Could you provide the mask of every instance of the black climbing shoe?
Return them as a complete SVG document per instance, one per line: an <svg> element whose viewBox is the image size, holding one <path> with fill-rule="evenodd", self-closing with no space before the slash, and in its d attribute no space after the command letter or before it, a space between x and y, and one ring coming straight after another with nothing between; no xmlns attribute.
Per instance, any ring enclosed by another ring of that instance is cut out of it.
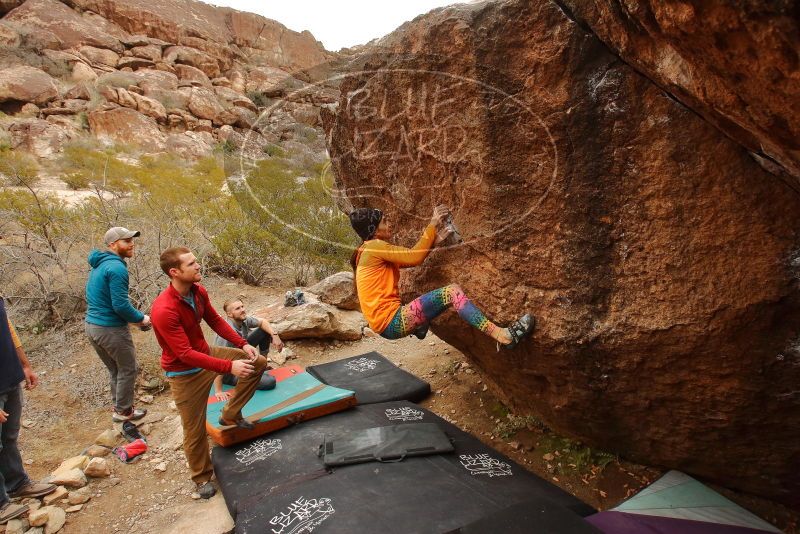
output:
<svg viewBox="0 0 800 534"><path fill-rule="evenodd" d="M529 314L525 314L508 327L509 332L512 339L511 343L502 346L507 349L513 349L526 337L532 332L535 326L535 319Z"/></svg>
<svg viewBox="0 0 800 534"><path fill-rule="evenodd" d="M423 340L426 337L429 330L429 324L426 323L416 328L412 334L412 335L416 336L419 340Z"/></svg>

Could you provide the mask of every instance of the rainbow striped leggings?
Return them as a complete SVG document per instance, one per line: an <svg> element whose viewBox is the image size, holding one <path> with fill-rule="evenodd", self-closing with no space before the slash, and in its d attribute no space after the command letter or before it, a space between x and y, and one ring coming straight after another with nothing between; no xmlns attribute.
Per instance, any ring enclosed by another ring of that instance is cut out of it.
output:
<svg viewBox="0 0 800 534"><path fill-rule="evenodd" d="M479 330L490 335L496 327L466 296L460 286L451 284L424 294L407 304L400 307L389 324L380 335L388 339L397 339L408 336L421 326L426 325L433 319L452 306L464 321Z"/></svg>

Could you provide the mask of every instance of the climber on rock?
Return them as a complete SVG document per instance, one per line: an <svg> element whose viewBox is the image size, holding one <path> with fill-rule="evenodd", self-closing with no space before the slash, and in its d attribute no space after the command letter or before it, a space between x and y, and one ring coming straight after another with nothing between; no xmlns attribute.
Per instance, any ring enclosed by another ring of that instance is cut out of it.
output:
<svg viewBox="0 0 800 534"><path fill-rule="evenodd" d="M430 321L450 307L454 308L463 320L507 348L513 348L533 330L535 321L529 314L525 314L507 328L501 328L489 320L466 296L460 286L452 284L434 290L424 294L404 306L401 302L398 289L399 269L416 266L422 263L430 252L436 238L437 227L441 227L449 214L447 208L440 206L435 208L431 221L414 247L408 248L393 245L388 242L392 238L391 228L387 217L381 210L369 208L359 208L350 213L351 225L363 242L354 252L351 259L356 287L362 311L371 329L387 339L397 339L413 334L421 339L425 337Z"/></svg>

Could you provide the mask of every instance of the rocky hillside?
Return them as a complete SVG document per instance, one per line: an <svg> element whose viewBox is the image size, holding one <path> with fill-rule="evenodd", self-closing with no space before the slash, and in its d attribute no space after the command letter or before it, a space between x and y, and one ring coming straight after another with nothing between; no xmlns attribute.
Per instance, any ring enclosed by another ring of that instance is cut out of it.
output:
<svg viewBox="0 0 800 534"><path fill-rule="evenodd" d="M707 13L702 2L565 2L557 0L509 0L440 9L406 24L354 59L353 74L342 83L339 105L323 115L339 185L353 205L384 207L406 245L414 242L436 204L449 203L465 241L462 246L435 251L421 268L405 271L404 298L456 281L490 316L505 324L527 310L539 318L534 338L512 352L496 351L493 343L450 314L434 322L435 333L464 352L494 380L495 390L518 410L539 416L556 429L633 460L680 469L719 483L800 506L800 373L799 196L796 191L800 33L794 3L757 1Z"/></svg>
<svg viewBox="0 0 800 534"><path fill-rule="evenodd" d="M208 154L218 145L244 150L251 157L262 157L270 145L287 143L301 136L301 146L318 133L320 105L336 100L336 89L315 83L318 72L336 58L307 32L297 33L263 17L190 0L128 1L104 0L31 0L23 1L5 0L0 3L0 81L0 141L47 159L57 154L67 142L90 135L106 142L138 144L147 152L171 151L191 158ZM320 137L316 151L325 151Z"/></svg>

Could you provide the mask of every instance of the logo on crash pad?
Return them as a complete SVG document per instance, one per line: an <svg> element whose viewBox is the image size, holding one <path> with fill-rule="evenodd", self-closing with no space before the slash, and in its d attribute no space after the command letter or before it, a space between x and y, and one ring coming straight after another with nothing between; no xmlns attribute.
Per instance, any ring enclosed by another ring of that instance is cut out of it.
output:
<svg viewBox="0 0 800 534"><path fill-rule="evenodd" d="M351 361L345 364L345 367L350 370L362 373L371 370L375 369L379 362L376 360L370 359L363 357Z"/></svg>
<svg viewBox="0 0 800 534"><path fill-rule="evenodd" d="M242 464L246 466L265 459L273 454L282 448L282 444L280 439L264 439L262 438L255 441L247 447L236 452L235 455L237 460Z"/></svg>
<svg viewBox="0 0 800 534"><path fill-rule="evenodd" d="M485 453L471 455L459 455L460 463L473 475L484 475L490 477L503 476L512 475L511 466L505 462L491 457Z"/></svg>
<svg viewBox="0 0 800 534"><path fill-rule="evenodd" d="M386 417L390 420L396 420L407 421L422 420L424 416L424 412L408 407L403 407L395 409L390 408L385 410Z"/></svg>
<svg viewBox="0 0 800 534"><path fill-rule="evenodd" d="M287 511L281 513L273 517L269 522L272 527L271 532L275 534L291 534L310 533L318 526L335 512L330 498L308 499L300 497L288 506Z"/></svg>

